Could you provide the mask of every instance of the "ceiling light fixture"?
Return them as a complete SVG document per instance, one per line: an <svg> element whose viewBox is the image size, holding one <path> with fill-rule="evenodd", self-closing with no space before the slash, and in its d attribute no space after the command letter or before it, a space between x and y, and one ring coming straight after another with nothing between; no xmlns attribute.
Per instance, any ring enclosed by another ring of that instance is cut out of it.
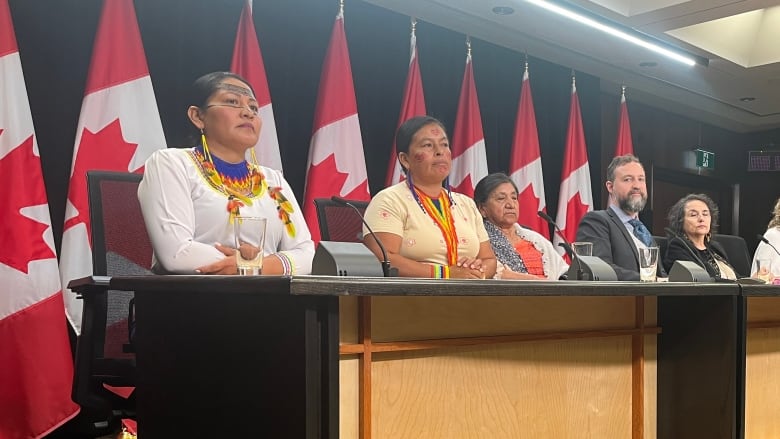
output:
<svg viewBox="0 0 780 439"><path fill-rule="evenodd" d="M501 16L511 15L514 13L514 9L510 7L506 6L497 6L492 9L493 13L497 15L503 15Z"/></svg>
<svg viewBox="0 0 780 439"><path fill-rule="evenodd" d="M603 32L614 36L670 58L689 66L694 66L697 62L691 57L682 55L652 42L644 40L627 32L600 22L592 18L564 8L546 0L525 0L528 2L545 9Z"/></svg>

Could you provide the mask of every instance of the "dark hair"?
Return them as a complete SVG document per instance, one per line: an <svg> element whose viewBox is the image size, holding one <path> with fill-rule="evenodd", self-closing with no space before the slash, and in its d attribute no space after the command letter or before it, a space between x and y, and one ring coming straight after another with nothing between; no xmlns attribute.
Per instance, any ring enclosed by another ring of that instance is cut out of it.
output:
<svg viewBox="0 0 780 439"><path fill-rule="evenodd" d="M396 133L396 150L397 154L402 153L408 153L411 142L414 136L420 129L429 124L438 124L446 133L446 129L442 122L433 117L425 115L427 116L417 116L409 119L402 123ZM408 171L402 166L403 172Z"/></svg>
<svg viewBox="0 0 780 439"><path fill-rule="evenodd" d="M505 183L511 183L516 193L518 192L518 188L511 178L503 173L499 172L490 174L480 180L475 187L473 197L477 207L480 207L486 203L491 193L499 186Z"/></svg>
<svg viewBox="0 0 780 439"><path fill-rule="evenodd" d="M606 177L606 181L614 181L615 175L615 169L621 166L631 163L639 163L641 166L641 163L637 157L632 154L625 154L627 155L618 156L614 157L610 163L607 168Z"/></svg>
<svg viewBox="0 0 780 439"><path fill-rule="evenodd" d="M219 86L225 79L232 78L241 81L251 90L253 94L255 93L250 83L240 75L230 72L219 71L206 74L200 77L193 83L189 100L189 105L194 105L200 108L204 106L210 97L215 93Z"/></svg>
<svg viewBox="0 0 780 439"><path fill-rule="evenodd" d="M708 196L704 194L689 194L676 202L670 209L667 217L670 228L679 236L686 236L683 228L685 213L685 207L689 201L700 201L706 204L710 212L711 221L710 228L710 234L715 233L718 227L719 209L715 202Z"/></svg>

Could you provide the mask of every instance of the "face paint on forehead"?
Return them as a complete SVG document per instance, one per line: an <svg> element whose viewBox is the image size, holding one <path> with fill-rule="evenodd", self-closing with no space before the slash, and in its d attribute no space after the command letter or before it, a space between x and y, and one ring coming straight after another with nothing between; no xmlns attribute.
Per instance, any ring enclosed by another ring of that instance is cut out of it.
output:
<svg viewBox="0 0 780 439"><path fill-rule="evenodd" d="M226 83L219 83L216 87L217 90L223 90L249 97L249 98L256 99L252 92L249 88Z"/></svg>
<svg viewBox="0 0 780 439"><path fill-rule="evenodd" d="M442 134L443 134L443 132L440 127L436 126L434 126L430 129L430 133L433 135L437 135L438 136Z"/></svg>

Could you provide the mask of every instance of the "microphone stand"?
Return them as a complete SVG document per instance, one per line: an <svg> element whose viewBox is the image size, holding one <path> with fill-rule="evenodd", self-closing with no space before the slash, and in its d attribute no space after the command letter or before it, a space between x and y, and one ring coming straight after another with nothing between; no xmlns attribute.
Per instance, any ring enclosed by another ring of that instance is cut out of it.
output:
<svg viewBox="0 0 780 439"><path fill-rule="evenodd" d="M360 219L363 225L365 225L369 233L378 245L382 255L381 263L383 275L385 277L393 277L393 272L385 247L375 234L369 225L365 220L359 209L349 201L339 196L332 196L331 201L343 206L347 206L353 209Z"/></svg>
<svg viewBox="0 0 780 439"><path fill-rule="evenodd" d="M765 244L766 244L772 248L775 252L777 254L780 256L780 252L767 238L762 235L758 234L760 235L757 235L758 239Z"/></svg>
<svg viewBox="0 0 780 439"><path fill-rule="evenodd" d="M555 231L562 240L558 245L563 248L574 264L576 264L576 280L583 280L584 273L579 256L574 252L570 242L569 242L553 219L549 215L542 211L538 211L536 214L549 224L553 226Z"/></svg>

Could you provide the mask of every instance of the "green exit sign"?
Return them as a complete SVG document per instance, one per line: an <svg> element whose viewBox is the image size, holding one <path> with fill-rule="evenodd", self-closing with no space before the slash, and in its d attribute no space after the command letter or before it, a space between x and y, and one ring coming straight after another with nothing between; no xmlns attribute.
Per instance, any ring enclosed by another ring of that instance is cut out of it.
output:
<svg viewBox="0 0 780 439"><path fill-rule="evenodd" d="M714 169L715 165L715 154L712 152L700 149L696 149L694 150L696 157L696 166L700 168Z"/></svg>

